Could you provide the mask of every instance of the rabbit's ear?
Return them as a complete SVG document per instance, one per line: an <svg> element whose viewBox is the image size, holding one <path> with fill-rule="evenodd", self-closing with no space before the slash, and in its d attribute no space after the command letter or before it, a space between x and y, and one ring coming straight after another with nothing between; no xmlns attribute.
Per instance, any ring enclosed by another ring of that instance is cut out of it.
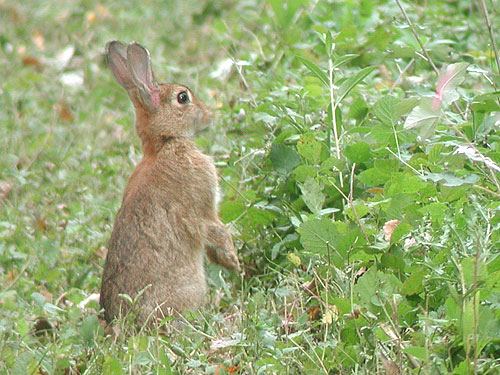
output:
<svg viewBox="0 0 500 375"><path fill-rule="evenodd" d="M129 90L135 87L135 86L130 73L127 66L127 55L126 46L119 41L115 40L107 43L106 47L107 55L107 62L110 69L117 82L128 91Z"/></svg>
<svg viewBox="0 0 500 375"><path fill-rule="evenodd" d="M134 42L127 47L127 66L135 86L139 91L143 104L151 110L156 109L160 104L159 88L154 78L150 56L148 50L139 44Z"/></svg>

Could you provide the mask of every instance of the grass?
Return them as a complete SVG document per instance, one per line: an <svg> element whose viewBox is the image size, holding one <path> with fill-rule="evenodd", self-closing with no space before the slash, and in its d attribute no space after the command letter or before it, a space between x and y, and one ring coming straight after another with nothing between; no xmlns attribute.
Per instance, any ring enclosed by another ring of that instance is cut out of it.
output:
<svg viewBox="0 0 500 375"><path fill-rule="evenodd" d="M500 240L498 99L499 73L491 37L495 30L498 1L408 2L376 0L348 1L260 1L144 2L79 1L19 2L0 0L0 63L4 68L0 91L0 135L5 141L0 163L0 374L397 374L497 374L500 370ZM128 177L142 155L133 124L133 110L125 92L114 82L103 58L104 45L110 40L139 41L150 49L158 80L187 84L217 112L214 128L196 140L202 149L215 156L225 197L220 209L222 218L231 228L245 272L240 276L207 263L210 288L206 309L186 315L183 329L166 321L166 334L149 331L133 332L127 316L112 329L100 322L98 302L80 303L99 291L106 246Z"/></svg>

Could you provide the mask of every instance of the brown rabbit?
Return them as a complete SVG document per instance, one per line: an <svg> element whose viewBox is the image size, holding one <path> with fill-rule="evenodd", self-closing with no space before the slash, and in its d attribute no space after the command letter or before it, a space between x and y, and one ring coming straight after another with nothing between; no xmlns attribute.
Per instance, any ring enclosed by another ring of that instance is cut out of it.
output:
<svg viewBox="0 0 500 375"><path fill-rule="evenodd" d="M108 65L118 83L126 89L135 108L137 132L142 141L144 156L133 172L125 189L121 209L117 215L104 268L100 300L107 322L130 310L130 306L120 294L125 294L136 300L138 313L136 321L139 325L188 309L196 309L201 305L206 289L204 269L204 249L211 261L233 270L239 270L239 264L230 234L218 217L217 206L218 184L215 166L212 159L198 150L191 137L211 123L211 111L187 87L176 84L160 84L155 81L149 52L138 43L132 43L127 46L117 40L107 44Z"/></svg>

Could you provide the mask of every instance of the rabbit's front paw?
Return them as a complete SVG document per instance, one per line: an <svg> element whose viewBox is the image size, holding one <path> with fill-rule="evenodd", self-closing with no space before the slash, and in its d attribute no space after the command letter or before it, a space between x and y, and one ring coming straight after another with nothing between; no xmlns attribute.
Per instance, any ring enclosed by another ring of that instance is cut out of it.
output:
<svg viewBox="0 0 500 375"><path fill-rule="evenodd" d="M239 272L240 270L240 266L239 261L233 248L233 251L227 251L222 254L220 255L223 255L219 258L221 261L221 266L222 264L225 268Z"/></svg>

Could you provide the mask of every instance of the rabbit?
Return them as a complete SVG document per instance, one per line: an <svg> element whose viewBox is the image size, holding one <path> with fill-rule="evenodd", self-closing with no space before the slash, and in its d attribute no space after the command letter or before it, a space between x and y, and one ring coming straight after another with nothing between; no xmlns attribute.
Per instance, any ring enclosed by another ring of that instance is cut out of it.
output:
<svg viewBox="0 0 500 375"><path fill-rule="evenodd" d="M212 113L187 87L179 84L160 84L155 81L149 51L135 41L127 46L119 41L110 41L106 47L108 65L115 79L127 92L135 109L137 133L142 141L143 157L136 167L126 185L121 207L117 215L109 244L103 272L100 301L107 323L131 311L131 305L121 294L129 295L134 301L137 325L150 324L167 316L180 314L185 310L196 310L201 306L207 289L204 270L204 256L205 250L210 260L230 270L239 271L240 267L230 232L218 218L218 179L213 159L199 151L191 137L210 125Z"/></svg>

